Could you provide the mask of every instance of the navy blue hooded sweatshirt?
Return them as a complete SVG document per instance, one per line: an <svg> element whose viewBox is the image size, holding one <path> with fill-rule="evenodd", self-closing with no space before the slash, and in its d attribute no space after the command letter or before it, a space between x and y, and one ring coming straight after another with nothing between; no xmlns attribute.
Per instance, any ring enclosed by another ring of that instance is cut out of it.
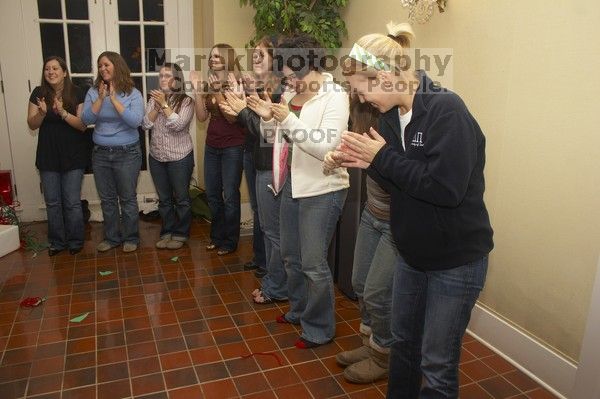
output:
<svg viewBox="0 0 600 399"><path fill-rule="evenodd" d="M420 84L414 97L411 120L406 127L404 137L406 152L402 146L399 114L397 106L379 118L378 132L388 142L376 155L367 172L391 194L391 228L398 250L410 266L422 270L441 270L454 268L480 259L488 255L493 248L492 231L487 210L483 200L484 187L485 138L479 126L459 96L433 83L425 73L419 72Z"/></svg>

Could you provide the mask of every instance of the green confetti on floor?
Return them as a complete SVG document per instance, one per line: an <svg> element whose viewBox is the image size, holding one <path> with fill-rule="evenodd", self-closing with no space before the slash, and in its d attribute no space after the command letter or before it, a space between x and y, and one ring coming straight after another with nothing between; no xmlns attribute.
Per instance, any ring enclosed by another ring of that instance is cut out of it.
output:
<svg viewBox="0 0 600 399"><path fill-rule="evenodd" d="M70 318L70 322L79 323L83 321L88 316L90 312L87 312L71 319Z"/></svg>
<svg viewBox="0 0 600 399"><path fill-rule="evenodd" d="M99 272L100 276L107 276L113 274L113 271L101 271Z"/></svg>
<svg viewBox="0 0 600 399"><path fill-rule="evenodd" d="M179 257L177 256L175 256L170 259L172 262L177 262L179 259Z"/></svg>

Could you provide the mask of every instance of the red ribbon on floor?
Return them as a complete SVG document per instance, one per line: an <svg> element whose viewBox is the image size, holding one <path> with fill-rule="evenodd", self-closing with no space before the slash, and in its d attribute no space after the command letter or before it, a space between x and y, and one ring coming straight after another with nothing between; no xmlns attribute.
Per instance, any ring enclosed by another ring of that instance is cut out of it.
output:
<svg viewBox="0 0 600 399"><path fill-rule="evenodd" d="M44 298L38 297L30 297L23 299L20 304L21 307L27 307L31 308L36 307L42 304L46 299L44 296Z"/></svg>
<svg viewBox="0 0 600 399"><path fill-rule="evenodd" d="M272 352L254 352L247 355L242 355L241 358L247 358L258 355L269 356L274 357L277 361L280 367L284 365L280 358L276 353Z"/></svg>

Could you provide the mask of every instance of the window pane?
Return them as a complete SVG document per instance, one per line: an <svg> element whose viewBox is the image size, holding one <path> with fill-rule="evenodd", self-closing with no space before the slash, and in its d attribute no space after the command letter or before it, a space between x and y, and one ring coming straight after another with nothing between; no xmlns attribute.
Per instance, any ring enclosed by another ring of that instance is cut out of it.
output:
<svg viewBox="0 0 600 399"><path fill-rule="evenodd" d="M147 76L146 79L146 84L147 92L146 101L148 101L150 97L150 94L149 94L151 90L158 89L158 76Z"/></svg>
<svg viewBox="0 0 600 399"><path fill-rule="evenodd" d="M165 31L164 26L144 26L145 40L145 49L164 49L165 43ZM149 63L147 61L146 70L151 72ZM162 51L159 51L159 54L162 54Z"/></svg>
<svg viewBox="0 0 600 399"><path fill-rule="evenodd" d="M67 28L68 32L69 49L71 68L71 73L88 73L92 71L91 49L90 32L90 26L86 24L68 24Z"/></svg>
<svg viewBox="0 0 600 399"><path fill-rule="evenodd" d="M94 77L73 77L72 80L74 84L82 89L86 92L93 84Z"/></svg>
<svg viewBox="0 0 600 399"><path fill-rule="evenodd" d="M118 16L120 21L140 21L139 10L139 5L138 0L118 0Z"/></svg>
<svg viewBox="0 0 600 399"><path fill-rule="evenodd" d="M142 95L144 94L143 91L142 77L140 76L133 76L132 78L134 82L135 88L137 88L142 94Z"/></svg>
<svg viewBox="0 0 600 399"><path fill-rule="evenodd" d="M37 0L38 8L38 14L40 18L55 19L62 19L62 13L61 4L60 0Z"/></svg>
<svg viewBox="0 0 600 399"><path fill-rule="evenodd" d="M164 21L164 0L143 0L143 13L145 21Z"/></svg>
<svg viewBox="0 0 600 399"><path fill-rule="evenodd" d="M87 5L88 0L65 0L66 8L66 14L68 19L88 19L88 3Z"/></svg>
<svg viewBox="0 0 600 399"><path fill-rule="evenodd" d="M40 31L41 37L43 58L45 59L50 56L59 56L65 59L64 33L62 24L46 23L40 23Z"/></svg>
<svg viewBox="0 0 600 399"><path fill-rule="evenodd" d="M140 26L125 26L123 25L119 27L120 45L120 52L127 63L132 72L141 72L141 49Z"/></svg>

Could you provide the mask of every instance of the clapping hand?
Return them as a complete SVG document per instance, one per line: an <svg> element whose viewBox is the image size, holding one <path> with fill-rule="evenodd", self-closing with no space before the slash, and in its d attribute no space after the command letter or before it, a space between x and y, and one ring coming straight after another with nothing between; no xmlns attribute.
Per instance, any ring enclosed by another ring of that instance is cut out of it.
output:
<svg viewBox="0 0 600 399"><path fill-rule="evenodd" d="M43 115L45 116L47 113L47 105L45 101L45 97L40 98L36 98L36 100L38 108L38 112Z"/></svg>
<svg viewBox="0 0 600 399"><path fill-rule="evenodd" d="M235 76L233 73L229 73L228 76L229 90L238 97L241 98L244 94L244 89L242 85L237 81Z"/></svg>
<svg viewBox="0 0 600 399"><path fill-rule="evenodd" d="M280 103L275 104L271 104L271 108L273 115L273 116L277 121L281 123L282 121L286 119L290 112L287 103L283 97L281 97L281 99Z"/></svg>
<svg viewBox="0 0 600 399"><path fill-rule="evenodd" d="M222 87L222 83L216 75L212 74L211 74L208 79L209 87L210 85L211 90L216 91L220 91L221 87Z"/></svg>
<svg viewBox="0 0 600 399"><path fill-rule="evenodd" d="M64 111L62 98L56 97L54 98L53 107L53 111L58 115L62 115L63 110Z"/></svg>
<svg viewBox="0 0 600 399"><path fill-rule="evenodd" d="M239 97L229 90L224 93L227 101L227 105L232 109L232 111L236 113L236 116L245 108L247 107L247 102L244 91L242 91L241 95L243 96Z"/></svg>
<svg viewBox="0 0 600 399"><path fill-rule="evenodd" d="M106 97L109 84L107 84L103 81L100 81L98 89L99 96L102 100L103 99Z"/></svg>
<svg viewBox="0 0 600 399"><path fill-rule="evenodd" d="M379 135L375 129L370 128L370 133L365 133L361 134L353 132L345 131L342 136L342 144L339 149L344 155L344 161L341 166L350 167L357 167L365 169L369 167L376 155L383 147L386 143L385 139Z"/></svg>
<svg viewBox="0 0 600 399"><path fill-rule="evenodd" d="M155 100L155 105L161 109L167 104L165 93L161 90L153 89L155 90L151 90L150 94L151 98Z"/></svg>
<svg viewBox="0 0 600 399"><path fill-rule="evenodd" d="M264 100L255 95L253 95L247 98L247 106L264 120L271 120L273 117L273 113L271 109L272 103L268 95Z"/></svg>
<svg viewBox="0 0 600 399"><path fill-rule="evenodd" d="M206 86L206 82L203 80L200 72L193 70L191 70L189 76L190 80L195 91L198 92L205 94L207 90L205 86Z"/></svg>
<svg viewBox="0 0 600 399"><path fill-rule="evenodd" d="M344 154L337 150L332 151L328 151L324 158L324 169L326 173L341 166L344 161Z"/></svg>

